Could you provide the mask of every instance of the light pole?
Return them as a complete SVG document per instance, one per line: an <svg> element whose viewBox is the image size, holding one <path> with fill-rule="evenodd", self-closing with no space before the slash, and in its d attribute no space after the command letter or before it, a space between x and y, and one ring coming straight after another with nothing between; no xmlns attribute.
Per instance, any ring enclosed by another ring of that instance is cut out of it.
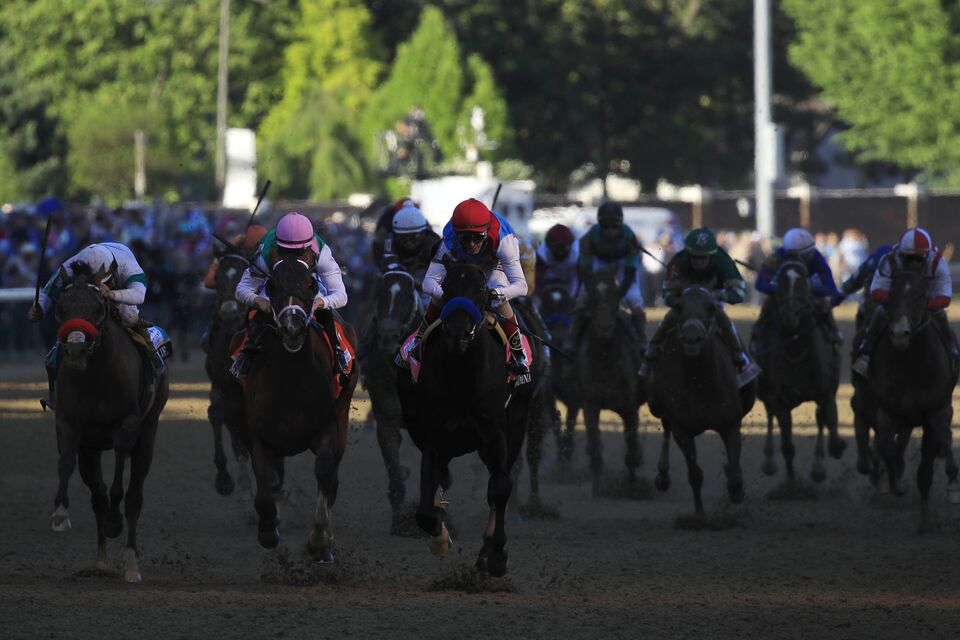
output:
<svg viewBox="0 0 960 640"><path fill-rule="evenodd" d="M226 162L225 145L228 98L228 65L230 18L230 0L220 0L219 50L218 65L217 107L216 122L216 160L215 175L217 188L222 190L225 184Z"/></svg>
<svg viewBox="0 0 960 640"><path fill-rule="evenodd" d="M771 118L771 90L772 78L771 65L770 0L754 0L754 83L755 105L755 182L757 229L763 237L772 237L775 231L773 186L775 157L773 146L774 136Z"/></svg>

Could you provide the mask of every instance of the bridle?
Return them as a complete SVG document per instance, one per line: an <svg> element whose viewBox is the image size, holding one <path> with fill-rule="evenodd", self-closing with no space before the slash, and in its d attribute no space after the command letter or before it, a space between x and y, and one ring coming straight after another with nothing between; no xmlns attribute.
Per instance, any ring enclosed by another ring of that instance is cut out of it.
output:
<svg viewBox="0 0 960 640"><path fill-rule="evenodd" d="M422 301L417 292L416 279L408 271L397 269L386 271L383 275L383 280L388 276L398 276L409 280L411 284L411 294L414 299L414 301L407 316L400 324L401 327L405 327L413 323L414 319L422 312ZM391 301L390 310L392 310L396 292L391 290ZM383 319L378 316L378 321Z"/></svg>

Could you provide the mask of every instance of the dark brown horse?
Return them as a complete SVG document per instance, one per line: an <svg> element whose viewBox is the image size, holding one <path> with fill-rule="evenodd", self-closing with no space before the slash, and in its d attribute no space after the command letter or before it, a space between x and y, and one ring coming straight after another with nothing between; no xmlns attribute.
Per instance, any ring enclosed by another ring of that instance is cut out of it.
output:
<svg viewBox="0 0 960 640"><path fill-rule="evenodd" d="M948 456L952 445L952 393L957 381L957 368L936 328L931 323L931 312L927 310L929 279L921 272L922 264L917 267L895 268L891 275L890 297L887 306L887 328L873 351L868 377L869 390L877 404L877 424L876 447L886 466L891 492L897 495L905 493L901 480L905 466L904 453L914 426L922 426L921 460L917 472L917 485L922 499L921 531L930 527L929 496L935 458ZM949 468L952 456L948 460L948 496L956 500L959 489L956 464Z"/></svg>
<svg viewBox="0 0 960 640"><path fill-rule="evenodd" d="M130 458L130 478L126 494L127 543L124 552L124 580L139 583L141 576L137 560L137 525L143 502L143 485L151 465L159 416L167 400L169 391L166 371L157 374L150 393L145 393L151 365L116 318L110 303L100 293L100 285L110 275L103 269L95 273L84 263L73 263L73 277L61 269L63 291L55 309L55 316L61 324L60 335L63 342L63 361L56 380L56 426L59 456L59 487L55 502L54 522L68 518L68 482L77 463L83 481L91 489L93 509L96 517L98 549L97 568L109 571L105 538L117 538L124 528L119 506L124 499L123 478L126 459ZM113 482L109 494L102 478L101 453L114 448L116 458Z"/></svg>
<svg viewBox="0 0 960 640"><path fill-rule="evenodd" d="M392 360L400 344L416 327L423 312L423 305L414 277L406 271L393 270L384 273L377 285L375 313L371 330L373 335L363 362L364 374L364 385L369 392L373 413L376 420L377 438L388 475L388 497L391 507L391 535L401 534L401 510L405 497L405 479L410 471L401 466L399 453L402 440L402 413L396 385L397 367Z"/></svg>
<svg viewBox="0 0 960 640"><path fill-rule="evenodd" d="M548 378L545 382L548 386L548 402L555 406L556 400L561 402L566 406L565 427L561 432L558 428L556 432L558 453L561 463L569 463L572 459L574 448L574 435L576 423L581 407L579 380L576 363L562 356L554 355L551 359ZM557 345L567 345L572 322L573 301L568 284L547 284L539 293L541 305L540 310L553 343Z"/></svg>
<svg viewBox="0 0 960 640"><path fill-rule="evenodd" d="M245 407L257 488L255 507L259 516L258 539L263 548L275 548L279 541L277 509L271 492L273 476L283 459L310 449L316 457L314 469L318 489L313 528L308 540L308 551L315 560L328 563L333 560L330 510L336 501L338 485L338 467L345 449L351 399L358 377L356 369L344 388L335 396L331 357L319 327L311 316L311 307L318 285L306 263L293 258L285 258L275 265L267 285L267 293L272 303L272 317L261 338L262 352L253 359L244 384ZM354 345L356 339L352 328L344 324L347 339Z"/></svg>
<svg viewBox="0 0 960 640"><path fill-rule="evenodd" d="M249 473L249 453L246 430L242 420L242 390L235 379L228 372L231 362L231 343L236 333L242 330L246 322L246 311L235 298L236 287L249 263L244 256L234 253L225 253L219 257L219 263L215 278L216 292L213 317L209 328L205 369L211 383L208 419L212 427L215 451L214 460L217 471L215 487L219 495L230 495L234 489L234 481L227 467L227 460L223 446L222 429L225 425L229 433L233 452L238 465L239 479L242 490L248 493L253 489Z"/></svg>
<svg viewBox="0 0 960 640"><path fill-rule="evenodd" d="M777 272L777 292L764 303L769 306L770 322L752 345L763 374L759 377L758 397L763 402L767 415L764 474L771 475L777 472L774 460L773 423L775 417L780 427L782 453L784 457L788 479L794 479L794 451L791 410L806 401L816 402L817 437L811 476L817 482L824 481L826 474L823 436L824 426L829 430L829 454L836 459L841 458L847 444L839 437L836 397L840 374L840 357L825 329L822 314L830 312L819 309L811 292L807 268L800 261L785 261Z"/></svg>
<svg viewBox="0 0 960 640"><path fill-rule="evenodd" d="M639 410L644 400L644 391L636 373L640 362L637 343L632 338L625 318L621 318L619 288L613 273L602 271L583 279L587 297L587 307L580 312L589 312L586 327L578 342L576 354L579 387L587 436L587 450L590 460L593 496L600 496L600 484L604 465L599 424L600 411L605 408L616 412L623 422L626 451L625 460L628 481L636 481L636 470L642 463L642 453L638 438Z"/></svg>
<svg viewBox="0 0 960 640"><path fill-rule="evenodd" d="M658 468L657 488L664 490L669 486L669 435L673 435L687 462L688 479L693 490L696 515L704 515L701 493L703 472L697 464L695 438L709 429L716 431L722 438L727 454L726 474L728 494L731 501L737 504L743 500L744 494L740 460L742 419L752 408L756 395L756 381L752 382L737 390L737 374L727 347L719 335L717 315L723 313L710 290L700 287L689 287L682 292L677 309L680 315L676 328L664 337L662 354L658 361L648 390L650 411L663 422L664 438Z"/></svg>
<svg viewBox="0 0 960 640"><path fill-rule="evenodd" d="M452 543L444 521L445 507L442 490L450 488L449 461L476 450L489 473L487 500L490 511L476 568L493 576L503 576L507 570L505 512L512 489L511 471L520 453L528 424L530 399L538 380L516 387L507 384L505 345L493 333L481 327L488 298L487 277L480 268L467 264L450 264L443 284L445 298L440 327L425 335L422 347L422 365L418 382L414 383L409 373L402 371L397 378L405 425L421 454L420 498L416 516L419 526L432 537L433 553L445 556Z"/></svg>

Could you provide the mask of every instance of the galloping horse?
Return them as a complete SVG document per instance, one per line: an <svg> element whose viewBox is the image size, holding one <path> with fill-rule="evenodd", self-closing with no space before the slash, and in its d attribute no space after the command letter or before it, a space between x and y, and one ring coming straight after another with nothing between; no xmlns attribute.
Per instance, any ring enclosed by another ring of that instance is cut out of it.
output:
<svg viewBox="0 0 960 640"><path fill-rule="evenodd" d="M226 253L219 257L219 264L216 274L216 297L213 317L208 335L209 341L205 363L205 370L211 383L208 419L212 426L215 450L214 459L217 470L215 488L220 495L230 495L234 489L234 482L228 470L222 439L222 427L226 426L230 434L232 448L240 470L241 485L248 490L250 481L245 469L249 462L249 444L245 427L242 421L242 395L241 388L228 372L231 361L231 342L237 332L241 331L246 321L245 311L235 297L236 286L249 263L244 256L234 253Z"/></svg>
<svg viewBox="0 0 960 640"><path fill-rule="evenodd" d="M284 457L298 454L309 448L316 456L314 471L319 488L314 514L314 525L308 540L308 551L315 560L328 563L333 560L329 513L336 500L338 484L338 466L345 450L351 398L358 378L356 370L339 394L335 396L332 357L318 326L311 316L311 307L318 285L306 263L287 257L276 264L266 286L272 307L272 318L261 338L262 351L252 362L244 384L244 398L257 491L254 505L259 516L258 539L263 548L275 548L279 541L277 510L271 491L272 475ZM347 339L355 345L355 336L351 327L344 325Z"/></svg>
<svg viewBox="0 0 960 640"><path fill-rule="evenodd" d="M388 498L391 504L392 516L390 533L398 536L401 531L401 508L405 499L405 470L401 467L399 453L401 442L402 413L396 385L397 368L393 361L393 357L404 338L414 330L423 312L422 300L413 276L404 270L392 270L384 273L377 286L375 297L375 313L372 327L373 337L364 362L364 383L369 393L377 428L377 438L388 475Z"/></svg>
<svg viewBox="0 0 960 640"><path fill-rule="evenodd" d="M887 305L888 328L875 347L868 374L869 389L877 404L877 425L876 446L888 472L891 493L898 495L905 493L901 480L905 465L904 453L913 427L922 426L921 460L917 471L917 483L922 502L921 529L929 527L929 496L935 457L948 455L951 449L952 393L957 381L957 363L953 362L941 337L930 321L930 313L927 308L929 281L918 268L904 267L892 271L889 301ZM948 494L953 498L960 489L957 477L958 471L950 456L947 460Z"/></svg>
<svg viewBox="0 0 960 640"><path fill-rule="evenodd" d="M758 397L763 402L767 415L764 474L776 474L773 439L773 422L775 417L781 430L781 446L789 480L794 478L793 460L795 449L792 439L792 409L807 401L816 402L817 437L811 477L818 482L825 480L823 431L825 426L829 429L829 454L839 460L847 444L839 437L836 397L840 374L840 358L824 328L822 316L811 293L807 268L799 261L787 261L782 264L777 273L777 291L765 304L770 305L771 321L753 345L762 373L759 380Z"/></svg>
<svg viewBox="0 0 960 640"><path fill-rule="evenodd" d="M59 488L55 501L54 522L68 518L68 483L77 462L83 482L90 488L97 525L98 556L97 568L108 571L106 539L118 537L124 528L119 506L124 497L123 480L126 457L130 456L130 478L126 493L125 512L128 532L124 556L124 580L138 583L141 579L137 558L137 525L143 502L143 485L151 464L159 416L168 398L169 388L166 370L156 375L151 396L143 393L150 364L115 317L109 301L101 295L99 287L110 275L102 268L95 274L87 264L73 263L71 277L62 267L63 292L55 308L64 355L56 383L56 427L59 455ZM116 450L114 478L109 494L102 478L101 453L110 449Z"/></svg>
<svg viewBox="0 0 960 640"><path fill-rule="evenodd" d="M688 470L688 479L693 490L696 515L704 516L701 492L703 473L697 463L695 437L710 428L720 435L725 446L728 461L725 467L729 499L735 503L741 502L744 496L740 459L742 418L751 410L756 397L756 381L752 382L737 390L737 374L726 345L718 334L716 314L722 313L711 291L695 285L683 290L677 308L680 317L675 329L664 337L662 354L658 361L648 391L650 412L662 421L664 436L658 467L657 487L664 491L669 485L669 437L671 433L684 454Z"/></svg>
<svg viewBox="0 0 960 640"><path fill-rule="evenodd" d="M574 448L574 434L577 417L581 408L581 402L577 369L574 362L561 356L552 358L548 383L548 401L554 404L557 399L566 406L565 429L561 432L557 430L557 444L560 461L565 463L571 461ZM571 328L573 301L567 284L547 284L539 294L541 302L540 310L554 343L560 345L567 344Z"/></svg>
<svg viewBox="0 0 960 640"><path fill-rule="evenodd" d="M443 518L444 513L443 490L450 487L449 461L476 450L490 475L487 487L487 498L490 514L483 536L484 542L476 563L477 569L498 577L507 572L505 512L512 488L511 471L521 450L529 418L530 402L536 380L519 387L508 385L505 346L492 332L480 328L488 299L487 277L481 268L469 264L449 264L443 286L445 295L440 328L425 335L421 350L422 360L418 382L414 383L409 372L400 372L397 381L405 425L421 454L420 497L416 518L419 526L431 536L434 554L445 555L452 544Z"/></svg>
<svg viewBox="0 0 960 640"><path fill-rule="evenodd" d="M595 497L600 494L600 484L603 468L602 446L599 427L599 416L601 409L611 409L623 420L626 449L625 463L629 481L636 481L636 470L642 462L642 453L638 439L639 409L644 400L644 391L636 374L640 359L636 342L631 338L625 319L620 317L618 286L613 273L602 271L584 279L587 296L587 306L581 313L589 310L590 315L583 334L579 339L576 352L579 388L587 434L587 448L592 476L592 490Z"/></svg>

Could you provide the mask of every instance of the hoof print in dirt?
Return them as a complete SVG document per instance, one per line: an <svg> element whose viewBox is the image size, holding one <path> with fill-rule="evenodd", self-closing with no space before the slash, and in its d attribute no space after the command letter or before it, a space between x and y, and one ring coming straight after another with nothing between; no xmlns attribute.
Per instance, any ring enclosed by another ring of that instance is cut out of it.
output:
<svg viewBox="0 0 960 640"><path fill-rule="evenodd" d="M632 500L650 500L654 498L655 491L653 486L647 479L641 478L631 479L622 475L605 475L600 479L599 497Z"/></svg>
<svg viewBox="0 0 960 640"><path fill-rule="evenodd" d="M558 507L538 499L529 501L527 504L519 506L519 514L523 519L542 520L559 520L561 517Z"/></svg>
<svg viewBox="0 0 960 640"><path fill-rule="evenodd" d="M267 554L261 563L260 579L262 583L290 586L311 586L323 584L331 586L341 586L345 581L343 562L327 564L315 562L305 551L299 556L292 554L286 546L280 546L274 551Z"/></svg>
<svg viewBox="0 0 960 640"><path fill-rule="evenodd" d="M796 501L816 501L819 497L819 491L812 485L807 484L795 480L791 481L788 480L775 487L767 494L766 499L773 501L789 502Z"/></svg>
<svg viewBox="0 0 960 640"><path fill-rule="evenodd" d="M120 571L101 566L95 566L78 570L73 575L74 578L93 578L116 579L120 579Z"/></svg>
<svg viewBox="0 0 960 640"><path fill-rule="evenodd" d="M472 593L515 593L519 591L514 581L507 577L496 578L484 573L479 572L472 566L465 564L459 564L435 580L429 587L429 591L438 591Z"/></svg>

